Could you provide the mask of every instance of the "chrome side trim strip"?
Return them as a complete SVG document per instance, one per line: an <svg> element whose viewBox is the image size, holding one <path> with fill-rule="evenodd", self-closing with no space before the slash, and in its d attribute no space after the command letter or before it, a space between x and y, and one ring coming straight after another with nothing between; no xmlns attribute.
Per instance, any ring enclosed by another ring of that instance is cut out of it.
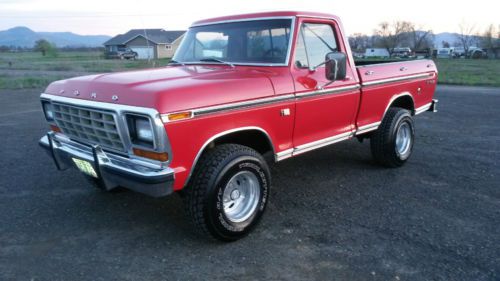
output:
<svg viewBox="0 0 500 281"><path fill-rule="evenodd" d="M415 115L421 114L422 113L428 110L432 105L432 101L431 103L425 104L425 105L420 107L416 109L415 110Z"/></svg>
<svg viewBox="0 0 500 281"><path fill-rule="evenodd" d="M311 97L309 96L325 95L332 94L341 93L361 88L362 87L358 84L354 85L352 85L334 88L323 89L312 91L306 92L296 93L296 97L298 98Z"/></svg>
<svg viewBox="0 0 500 281"><path fill-rule="evenodd" d="M358 128L355 134L358 135L372 131L377 130L381 122L376 122L374 123L373 123L359 127Z"/></svg>
<svg viewBox="0 0 500 281"><path fill-rule="evenodd" d="M295 149L291 148L277 153L275 155L275 160L276 162L287 159L288 158L292 157L292 154L294 150Z"/></svg>
<svg viewBox="0 0 500 281"><path fill-rule="evenodd" d="M425 78L433 76L435 74L429 73L425 73L423 74L418 74L410 75L399 77L370 81L362 83L362 87L368 86L379 85L391 83L396 82L404 81L421 78Z"/></svg>
<svg viewBox="0 0 500 281"><path fill-rule="evenodd" d="M268 104L294 99L296 97L292 94L283 95L247 101L231 103L227 104L220 105L201 108L192 110L194 116L196 116L213 113L221 111L233 110L243 108Z"/></svg>
<svg viewBox="0 0 500 281"><path fill-rule="evenodd" d="M296 147L293 152L292 155L293 156L326 146L344 140L348 139L352 137L354 131L349 131L351 132L348 132L337 135L323 139L301 145Z"/></svg>
<svg viewBox="0 0 500 281"><path fill-rule="evenodd" d="M409 96L411 98L413 106L415 103L413 97L410 92L402 92L402 93L392 96L392 97L388 103L384 111L384 113L381 120L383 120L383 119L385 116L392 103L397 99L404 96ZM412 113L413 115L413 112Z"/></svg>
<svg viewBox="0 0 500 281"><path fill-rule="evenodd" d="M240 102L237 102L213 106L200 108L192 110L193 117L208 114L224 111L234 110L238 109L275 103L290 100L297 98L301 98L313 96L339 93L359 89L361 86L357 84L353 85L329 89L325 89L306 92L295 94L288 94L258 99ZM167 115L172 113L162 114L162 116Z"/></svg>
<svg viewBox="0 0 500 281"><path fill-rule="evenodd" d="M409 59L411 60L406 60L387 62L383 62L364 65L356 66L356 68L364 68L374 66L386 65L390 65L406 63L412 63L421 62L425 60L422 59ZM426 61L432 61L427 59Z"/></svg>
<svg viewBox="0 0 500 281"><path fill-rule="evenodd" d="M277 162L309 151L313 150L348 139L354 136L355 130L322 139L308 143L292 148L279 152L275 154L275 161Z"/></svg>
<svg viewBox="0 0 500 281"><path fill-rule="evenodd" d="M375 122L370 124L359 127L358 130L354 130L344 133L333 136L308 143L289 149L279 152L275 154L275 161L278 162L303 153L345 140L352 138L354 135L358 135L364 133L378 129L381 122Z"/></svg>

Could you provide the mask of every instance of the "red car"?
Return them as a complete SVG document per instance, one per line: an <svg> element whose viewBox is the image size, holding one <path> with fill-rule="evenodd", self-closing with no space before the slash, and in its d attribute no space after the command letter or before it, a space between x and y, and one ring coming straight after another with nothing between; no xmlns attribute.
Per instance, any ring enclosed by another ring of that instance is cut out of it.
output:
<svg viewBox="0 0 500 281"><path fill-rule="evenodd" d="M337 142L354 138L369 138L374 159L386 167L399 167L409 160L415 142L414 117L426 111L435 111L437 101L433 99L437 78L437 69L431 60L356 65L339 18L330 14L295 12L271 12L223 17L195 22L186 34L170 65L162 68L79 77L52 83L41 96L42 106L51 131L39 141L53 158L58 169L76 167L99 188L110 190L120 186L157 197L177 192L184 198L187 211L199 229L220 240L231 241L245 236L260 220L269 199L271 176L264 154L272 155L273 161L281 161Z"/></svg>

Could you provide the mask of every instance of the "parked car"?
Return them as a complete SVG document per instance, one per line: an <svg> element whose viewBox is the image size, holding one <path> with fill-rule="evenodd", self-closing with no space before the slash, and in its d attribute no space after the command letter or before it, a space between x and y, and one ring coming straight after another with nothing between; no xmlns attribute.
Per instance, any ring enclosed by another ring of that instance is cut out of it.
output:
<svg viewBox="0 0 500 281"><path fill-rule="evenodd" d="M465 58L466 56L465 49L462 47L455 47L453 51L453 58Z"/></svg>
<svg viewBox="0 0 500 281"><path fill-rule="evenodd" d="M115 51L109 51L105 53L106 58L111 59L133 59L133 60L137 59L138 55L137 52L135 52L129 48L119 48Z"/></svg>
<svg viewBox="0 0 500 281"><path fill-rule="evenodd" d="M377 163L387 167L400 167L410 159L415 143L415 116L427 111L436 111L437 100L433 99L437 81L436 65L430 59L387 63L373 62L355 63L339 18L330 14L298 12L268 12L210 19L195 22L186 34L170 65L164 68L79 77L51 83L41 96L42 108L51 130L39 142L54 160L56 167L60 170L76 167L96 186L104 190L112 190L120 186L156 197L179 193L194 224L204 233L224 241L238 240L248 234L260 220L270 199L271 173L265 155L271 156L269 160L279 162L338 142L355 138L370 139L372 154ZM214 56L213 48L220 51ZM294 165L301 166L300 159Z"/></svg>
<svg viewBox="0 0 500 281"><path fill-rule="evenodd" d="M487 53L487 51L477 47L471 47L468 52L467 58L477 59L484 59L488 58Z"/></svg>
<svg viewBox="0 0 500 281"><path fill-rule="evenodd" d="M408 47L398 47L393 49L392 57L401 58L409 58L412 54L412 52L410 48Z"/></svg>
<svg viewBox="0 0 500 281"><path fill-rule="evenodd" d="M437 52L437 58L452 58L454 56L454 52L453 48L439 48Z"/></svg>

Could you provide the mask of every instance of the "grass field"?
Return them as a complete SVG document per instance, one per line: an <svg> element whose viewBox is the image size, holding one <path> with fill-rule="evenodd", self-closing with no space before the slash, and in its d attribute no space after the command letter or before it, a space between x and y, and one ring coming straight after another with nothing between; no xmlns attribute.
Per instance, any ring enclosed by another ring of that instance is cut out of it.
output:
<svg viewBox="0 0 500 281"><path fill-rule="evenodd" d="M438 80L439 84L467 85L470 86L493 86L500 87L500 60L493 60L449 59L440 59L435 61L439 72L439 76Z"/></svg>
<svg viewBox="0 0 500 281"><path fill-rule="evenodd" d="M43 57L40 53L24 52L22 53L0 53L0 89L44 88L52 81L94 73L114 72L164 66L168 63L168 59L153 60L149 61L145 60L106 60L101 52L59 52L57 57ZM475 60L453 59L441 59L436 61L439 72L439 84L446 84L484 86L495 86L500 87L500 60Z"/></svg>
<svg viewBox="0 0 500 281"><path fill-rule="evenodd" d="M103 58L103 53L99 52L59 52L57 57L42 56L41 53L27 52L21 53L0 53L0 89L44 88L52 81L89 74L96 73L114 72L163 66L167 64L170 59L150 60L108 60Z"/></svg>

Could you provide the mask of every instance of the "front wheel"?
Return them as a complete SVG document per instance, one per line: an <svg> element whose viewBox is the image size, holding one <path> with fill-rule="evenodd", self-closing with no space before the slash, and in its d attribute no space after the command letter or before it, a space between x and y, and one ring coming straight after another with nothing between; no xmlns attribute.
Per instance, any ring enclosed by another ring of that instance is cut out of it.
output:
<svg viewBox="0 0 500 281"><path fill-rule="evenodd" d="M402 108L393 107L395 108L389 108L378 130L373 133L370 141L372 154L374 158L378 163L388 167L400 167L407 161L412 153L415 135L414 124L413 119L409 111Z"/></svg>
<svg viewBox="0 0 500 281"><path fill-rule="evenodd" d="M251 148L235 144L225 144L216 147L203 155L194 172L192 180L186 191L184 198L187 212L199 230L221 241L235 241L247 235L256 225L260 219L266 207L270 190L270 173L267 164L261 155Z"/></svg>

